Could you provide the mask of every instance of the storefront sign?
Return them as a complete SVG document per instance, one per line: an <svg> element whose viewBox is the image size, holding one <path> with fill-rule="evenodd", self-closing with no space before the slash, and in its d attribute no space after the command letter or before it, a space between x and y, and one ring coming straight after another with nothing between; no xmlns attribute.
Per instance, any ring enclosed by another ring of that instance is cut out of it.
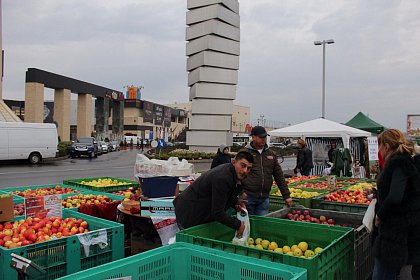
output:
<svg viewBox="0 0 420 280"><path fill-rule="evenodd" d="M148 122L153 123L153 103L147 101L143 101L143 120L144 122Z"/></svg>
<svg viewBox="0 0 420 280"><path fill-rule="evenodd" d="M169 107L164 107L164 127L170 127L171 125L171 108Z"/></svg>
<svg viewBox="0 0 420 280"><path fill-rule="evenodd" d="M154 107L154 113L155 125L162 125L163 123L163 106L161 105L155 104Z"/></svg>

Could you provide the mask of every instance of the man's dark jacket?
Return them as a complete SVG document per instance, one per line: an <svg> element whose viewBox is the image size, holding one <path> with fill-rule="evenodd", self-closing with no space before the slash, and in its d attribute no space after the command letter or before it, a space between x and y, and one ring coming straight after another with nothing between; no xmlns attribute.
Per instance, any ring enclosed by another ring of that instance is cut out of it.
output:
<svg viewBox="0 0 420 280"><path fill-rule="evenodd" d="M394 155L387 161L383 170L380 174L377 180L378 191L377 194L377 203L375 206L375 211L380 220L379 228L376 228L373 234L374 240L373 255L389 266L400 267L406 264L420 265L420 192L419 171L415 164L414 160L408 155Z"/></svg>
<svg viewBox="0 0 420 280"><path fill-rule="evenodd" d="M238 183L236 173L232 163L220 165L206 172L199 177L183 192L174 200L175 212L177 221L183 228L187 228L198 225L214 221L217 221L236 230L240 228L241 222L237 219L229 216L225 213L230 207L234 207L237 202L237 197L243 191Z"/></svg>
<svg viewBox="0 0 420 280"><path fill-rule="evenodd" d="M253 165L251 171L244 180L242 180L243 187L246 194L253 196L253 197L264 198L268 197L272 187L273 181L273 177L276 182L278 187L281 192L284 200L290 198L290 192L284 177L282 169L278 161L277 155L265 145L265 146L261 154L251 144L246 145L245 149L253 155Z"/></svg>

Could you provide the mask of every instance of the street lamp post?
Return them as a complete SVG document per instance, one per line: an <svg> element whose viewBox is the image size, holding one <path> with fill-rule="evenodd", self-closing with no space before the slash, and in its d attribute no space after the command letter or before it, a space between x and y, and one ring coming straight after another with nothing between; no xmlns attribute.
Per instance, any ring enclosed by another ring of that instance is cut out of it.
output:
<svg viewBox="0 0 420 280"><path fill-rule="evenodd" d="M332 39L328 39L330 40L316 41L314 43L314 45L322 45L323 47L323 68L322 85L322 118L325 118L325 45L328 44L333 44L334 42L334 40Z"/></svg>

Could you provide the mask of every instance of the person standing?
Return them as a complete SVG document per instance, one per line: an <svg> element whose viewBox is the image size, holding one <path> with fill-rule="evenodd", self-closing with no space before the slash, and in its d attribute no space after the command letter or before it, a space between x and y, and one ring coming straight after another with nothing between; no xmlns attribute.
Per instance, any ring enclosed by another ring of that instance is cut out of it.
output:
<svg viewBox="0 0 420 280"><path fill-rule="evenodd" d="M407 264L413 266L413 279L419 279L418 271L417 269L420 264L420 188L419 171L412 156L414 148L406 144L406 140L403 134L398 129L390 129L381 133L378 137L379 150L385 162L384 167L377 180L377 202L375 206L375 227L372 234L373 240L373 255L375 259L373 274L373 280L384 279L396 279L401 267Z"/></svg>
<svg viewBox="0 0 420 280"><path fill-rule="evenodd" d="M330 149L328 151L328 158L330 163L332 163L334 161L333 158L333 152L336 148L336 142L332 141L334 142L331 142Z"/></svg>
<svg viewBox="0 0 420 280"><path fill-rule="evenodd" d="M252 154L254 161L251 172L243 182L243 187L247 197L247 203L246 205L249 215L267 215L269 208L269 196L273 182L273 177L282 194L283 198L288 206L291 206L292 200L290 197L290 192L286 183L282 169L278 161L277 155L273 151L269 149L266 143L266 139L268 135L264 127L260 126L256 126L252 128L251 133L252 140L250 144L246 145L245 149Z"/></svg>
<svg viewBox="0 0 420 280"><path fill-rule="evenodd" d="M231 158L229 154L229 147L223 144L218 148L218 150L215 157L212 162L211 167L211 169L218 166L218 165L231 162Z"/></svg>
<svg viewBox="0 0 420 280"><path fill-rule="evenodd" d="M309 176L313 167L312 152L311 150L306 147L306 143L304 139L299 139L298 142L299 149L298 151L296 168L295 166L294 171L296 175L299 171L302 175L306 176Z"/></svg>
<svg viewBox="0 0 420 280"><path fill-rule="evenodd" d="M234 217L229 216L226 212L230 207L235 207L237 211L241 207L245 207L239 197L242 192L241 182L248 174L251 169L253 161L252 155L248 152L244 151L239 151L232 163L223 164L206 172L200 176L184 191L175 198L174 202L176 219L180 229L185 229L194 226L214 221L217 221L229 227L238 231L238 234L242 234L245 228L245 224Z"/></svg>
<svg viewBox="0 0 420 280"><path fill-rule="evenodd" d="M141 151L144 151L144 144L143 139L140 139L140 145Z"/></svg>

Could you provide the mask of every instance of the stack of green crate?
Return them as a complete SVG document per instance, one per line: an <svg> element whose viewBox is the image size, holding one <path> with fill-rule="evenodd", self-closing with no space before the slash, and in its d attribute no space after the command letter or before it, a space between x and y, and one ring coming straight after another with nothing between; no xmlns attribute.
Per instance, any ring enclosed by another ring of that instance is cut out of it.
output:
<svg viewBox="0 0 420 280"><path fill-rule="evenodd" d="M135 181L125 179L110 177L94 177L90 178L85 178L75 179L63 180L63 183L66 184L78 187L95 191L104 192L111 192L123 190L127 190L130 187L138 187L139 183ZM98 180L102 180L105 179L109 179L124 183L123 185L110 185L98 187L85 184L84 182L87 182L95 180L98 181Z"/></svg>
<svg viewBox="0 0 420 280"><path fill-rule="evenodd" d="M235 232L228 227L216 222L197 226L177 232L177 241L186 242L198 245L212 248L224 251L266 260L276 263L280 263L300 267L307 269L308 279L312 280L325 279L349 279L353 280L354 270L354 233L352 228L344 227L327 227L323 225L308 223L302 223L274 218L261 217L257 216L250 216L251 230L251 236L254 238L261 238L276 242L280 246L296 244L303 241L307 242L311 248L320 247L324 249L312 258L305 258L279 253L273 251L257 249L234 244L231 242Z"/></svg>
<svg viewBox="0 0 420 280"><path fill-rule="evenodd" d="M59 279L62 280L70 280L75 279L82 280L94 279L98 280L115 279L131 276L132 279L147 280L152 280L169 279L176 280L199 279L251 280L261 279L282 280L303 280L307 279L305 269L281 264L274 264L270 262L232 254L181 242L159 248L140 254L71 275Z"/></svg>
<svg viewBox="0 0 420 280"><path fill-rule="evenodd" d="M14 253L30 260L46 271L46 275L39 279L54 279L83 270L124 258L124 226L121 224L97 218L87 215L67 210L63 210L63 218L73 217L87 221L91 233L102 229L106 230L108 246L91 245L89 248L89 255L86 256L83 248L77 236L64 237L12 249L0 248L0 279L18 279L17 271L10 267L10 263L12 259L11 254Z"/></svg>
<svg viewBox="0 0 420 280"><path fill-rule="evenodd" d="M374 260L372 252L372 247L369 233L366 227L362 223L364 214L358 213L351 213L334 211L315 209L311 209L300 207L290 207L273 212L268 214L266 217L279 218L287 219L287 214L294 210L298 210L302 211L306 210L310 211L312 217L319 217L322 215L328 218L334 219L336 225L347 225L353 227L355 236L354 247L354 257L355 265L354 269L355 275L355 279L362 280L367 280L371 278L372 274ZM331 225L323 225L328 227Z"/></svg>

